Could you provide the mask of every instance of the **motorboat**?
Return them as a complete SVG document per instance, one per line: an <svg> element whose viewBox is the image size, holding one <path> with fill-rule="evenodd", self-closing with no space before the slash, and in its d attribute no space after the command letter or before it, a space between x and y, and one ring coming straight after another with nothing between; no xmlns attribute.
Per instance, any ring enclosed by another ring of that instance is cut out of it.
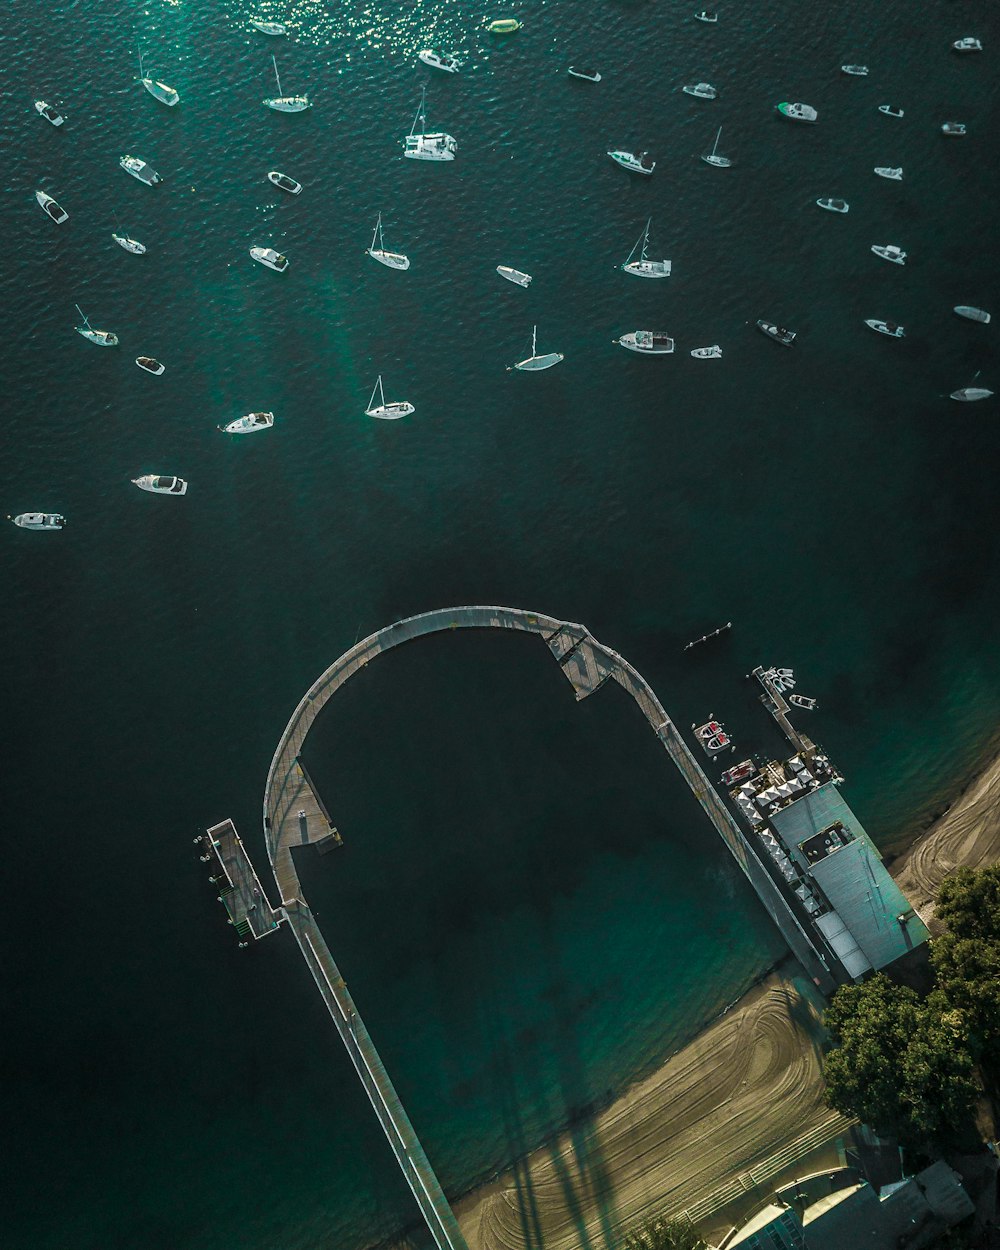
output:
<svg viewBox="0 0 1000 1250"><path fill-rule="evenodd" d="M867 66L847 64L841 66L841 72L846 75L853 76L868 76L869 70Z"/></svg>
<svg viewBox="0 0 1000 1250"><path fill-rule="evenodd" d="M142 369L156 376L162 375L165 370L165 366L154 358L146 356L140 356L135 359L135 363Z"/></svg>
<svg viewBox="0 0 1000 1250"><path fill-rule="evenodd" d="M828 211L845 214L849 211L849 203L843 199L837 198L820 198L815 201L819 207Z"/></svg>
<svg viewBox="0 0 1000 1250"><path fill-rule="evenodd" d="M718 94L717 88L708 83L702 82L700 83L687 85L683 86L682 91L686 94L703 99L715 99Z"/></svg>
<svg viewBox="0 0 1000 1250"><path fill-rule="evenodd" d="M890 180L902 180L904 170L900 167L875 167L874 172L881 177Z"/></svg>
<svg viewBox="0 0 1000 1250"><path fill-rule="evenodd" d="M118 336L112 332L100 330L94 330L90 325L89 320L82 312L79 306L75 305L84 323L82 327L74 327L78 333L90 341L98 345L111 347L117 345L119 341Z"/></svg>
<svg viewBox="0 0 1000 1250"><path fill-rule="evenodd" d="M692 726L696 737L708 756L713 757L727 750L734 749L731 738L726 732L722 723L711 717L708 722L698 727Z"/></svg>
<svg viewBox="0 0 1000 1250"><path fill-rule="evenodd" d="M717 148L722 128L721 125L718 129L714 145L710 153L703 154L701 158L704 162L712 166L723 168L730 167L732 163L731 159L717 154Z"/></svg>
<svg viewBox="0 0 1000 1250"><path fill-rule="evenodd" d="M956 122L946 122L941 125L941 132L946 136L964 136L967 132L967 128L965 124Z"/></svg>
<svg viewBox="0 0 1000 1250"><path fill-rule="evenodd" d="M131 480L140 489L146 492L180 496L186 494L189 485L185 480L175 476L146 474Z"/></svg>
<svg viewBox="0 0 1000 1250"><path fill-rule="evenodd" d="M112 232L112 238L117 243L125 250L133 254L141 255L146 253L147 249L145 245L125 235Z"/></svg>
<svg viewBox="0 0 1000 1250"><path fill-rule="evenodd" d="M460 68L460 63L455 57L430 50L418 51L418 59L425 64L448 73L457 73Z"/></svg>
<svg viewBox="0 0 1000 1250"><path fill-rule="evenodd" d="M591 69L581 68L570 66L567 72L572 77L596 83L601 81L602 75L597 71Z"/></svg>
<svg viewBox="0 0 1000 1250"><path fill-rule="evenodd" d="M549 368L564 360L564 354L554 352L543 354L537 354L537 325L533 327L531 355L509 367L508 372L512 369L520 371L541 371Z"/></svg>
<svg viewBox="0 0 1000 1250"><path fill-rule="evenodd" d="M713 346L704 347L691 350L690 354L693 358L700 359L717 359L722 357L722 348L718 345L711 345Z"/></svg>
<svg viewBox="0 0 1000 1250"><path fill-rule="evenodd" d="M148 76L144 76L141 50L139 54L140 74L140 81L149 93L159 102L169 107L175 106L179 101L179 95L177 91L169 86Z"/></svg>
<svg viewBox="0 0 1000 1250"><path fill-rule="evenodd" d="M252 258L267 267L278 272L284 272L289 264L288 258L272 248L252 247L249 252Z"/></svg>
<svg viewBox="0 0 1000 1250"><path fill-rule="evenodd" d="M410 130L404 141L404 156L411 159L438 161L454 161L458 142L451 136L443 132L428 133L423 129L426 125L425 103L426 99L426 88L422 92L421 101Z"/></svg>
<svg viewBox="0 0 1000 1250"><path fill-rule="evenodd" d="M904 328L895 323L877 319L865 319L865 325L877 332L890 337L901 338L905 336Z"/></svg>
<svg viewBox="0 0 1000 1250"><path fill-rule="evenodd" d="M964 37L953 42L952 47L955 51L965 53L982 51L982 45L980 39L973 37Z"/></svg>
<svg viewBox="0 0 1000 1250"><path fill-rule="evenodd" d="M659 279L670 276L672 269L672 262L666 259L660 260L649 260L646 255L651 221L651 217L647 222L642 234L633 247L626 260L621 266L623 272L639 277ZM638 258L633 260L638 250Z"/></svg>
<svg viewBox="0 0 1000 1250"><path fill-rule="evenodd" d="M413 405L405 401L386 403L381 375L380 374L365 412L366 415L379 419L388 420L396 420L412 413L416 410ZM376 394L379 394L380 402L378 406L374 403Z"/></svg>
<svg viewBox="0 0 1000 1250"><path fill-rule="evenodd" d="M292 195L297 195L301 193L303 185L287 175L278 171L269 171L267 175L268 180L274 185L287 192Z"/></svg>
<svg viewBox="0 0 1000 1250"><path fill-rule="evenodd" d="M878 105L878 111L884 115L896 118L902 118L904 115L904 110L888 104Z"/></svg>
<svg viewBox="0 0 1000 1250"><path fill-rule="evenodd" d="M789 697L789 703L799 708L806 710L814 710L817 705L817 699L799 694L791 694Z"/></svg>
<svg viewBox="0 0 1000 1250"><path fill-rule="evenodd" d="M21 528L38 531L50 531L62 529L66 523L66 518L58 513L28 512L13 517L7 516L14 524Z"/></svg>
<svg viewBox="0 0 1000 1250"><path fill-rule="evenodd" d="M382 228L381 213L379 213L371 244L365 253L387 267L398 270L405 270L409 269L410 261L406 255L391 252L385 249Z"/></svg>
<svg viewBox="0 0 1000 1250"><path fill-rule="evenodd" d="M745 760L734 767L723 772L720 779L722 785L729 787L739 784L756 774L757 768L751 760Z"/></svg>
<svg viewBox="0 0 1000 1250"><path fill-rule="evenodd" d="M819 118L816 110L810 106L802 103L781 102L775 106L776 110L787 119L800 122L815 124Z"/></svg>
<svg viewBox="0 0 1000 1250"><path fill-rule="evenodd" d="M758 320L755 325L765 335L784 346L791 347L796 337L796 333L764 320Z"/></svg>
<svg viewBox="0 0 1000 1250"><path fill-rule="evenodd" d="M871 250L874 254L890 262L901 265L905 264L907 253L895 245L872 245Z"/></svg>
<svg viewBox="0 0 1000 1250"><path fill-rule="evenodd" d="M695 19L707 23L718 23L718 12L703 10L694 15Z"/></svg>
<svg viewBox="0 0 1000 1250"><path fill-rule="evenodd" d="M496 271L500 276L513 283L523 288L527 288L533 280L531 275L507 266L500 265L496 267Z"/></svg>
<svg viewBox="0 0 1000 1250"><path fill-rule="evenodd" d="M634 153L621 150L607 151L608 156L628 171L650 176L655 168L655 162L647 152Z"/></svg>
<svg viewBox="0 0 1000 1250"><path fill-rule="evenodd" d="M276 59L272 54L272 59L278 92L277 97L265 98L262 103L273 110L285 113L297 113L310 108L311 104L307 96L282 96L282 90L276 64Z"/></svg>
<svg viewBox="0 0 1000 1250"><path fill-rule="evenodd" d="M69 214L56 202L54 198L39 190L34 194L38 203L50 218L57 224L62 224L69 219Z"/></svg>
<svg viewBox="0 0 1000 1250"><path fill-rule="evenodd" d="M125 155L120 158L119 163L124 170L140 181L151 186L162 182L161 176L146 162L136 157L129 155Z"/></svg>
<svg viewBox="0 0 1000 1250"><path fill-rule="evenodd" d="M492 20L487 27L489 33L496 34L508 34L517 32L521 27L521 22L513 18Z"/></svg>
<svg viewBox="0 0 1000 1250"><path fill-rule="evenodd" d="M270 428L274 422L274 412L252 412L217 428L224 432L232 434L247 434Z"/></svg>
<svg viewBox="0 0 1000 1250"><path fill-rule="evenodd" d="M675 342L667 333L659 331L643 330L636 330L621 336L612 342L622 347L639 354L654 355L666 355L674 352Z"/></svg>
<svg viewBox="0 0 1000 1250"><path fill-rule="evenodd" d="M284 36L287 32L287 28L284 24L251 17L249 20L251 25L260 32L270 36Z"/></svg>
<svg viewBox="0 0 1000 1250"><path fill-rule="evenodd" d="M960 305L954 307L953 311L959 316L963 318L985 324L989 324L991 317L990 313L976 307Z"/></svg>
<svg viewBox="0 0 1000 1250"><path fill-rule="evenodd" d="M973 402L985 399L990 397L994 394L991 390L979 387L965 387L951 393L950 397L955 400L967 402Z"/></svg>
<svg viewBox="0 0 1000 1250"><path fill-rule="evenodd" d="M52 125L57 127L63 125L65 120L58 112L55 108L43 100L39 100L34 101L34 107L37 113L49 121Z"/></svg>

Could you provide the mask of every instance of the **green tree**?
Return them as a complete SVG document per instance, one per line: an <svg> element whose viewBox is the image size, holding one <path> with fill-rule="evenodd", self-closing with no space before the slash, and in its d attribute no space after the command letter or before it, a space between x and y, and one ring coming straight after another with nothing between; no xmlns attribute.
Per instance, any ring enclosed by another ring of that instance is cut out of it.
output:
<svg viewBox="0 0 1000 1250"><path fill-rule="evenodd" d="M966 867L955 869L944 878L941 885L936 906L936 915L946 923L951 934L960 939L977 939L990 942L1000 942L1000 864L976 870Z"/></svg>
<svg viewBox="0 0 1000 1250"><path fill-rule="evenodd" d="M688 1220L676 1218L653 1217L630 1229L626 1234L620 1250L707 1250L706 1244Z"/></svg>
<svg viewBox="0 0 1000 1250"><path fill-rule="evenodd" d="M949 874L941 884L936 915L947 924L947 932L931 943L931 959L938 987L952 1008L962 1012L970 1023L974 1052L992 1066L1000 1061L1000 864L978 870L960 868Z"/></svg>

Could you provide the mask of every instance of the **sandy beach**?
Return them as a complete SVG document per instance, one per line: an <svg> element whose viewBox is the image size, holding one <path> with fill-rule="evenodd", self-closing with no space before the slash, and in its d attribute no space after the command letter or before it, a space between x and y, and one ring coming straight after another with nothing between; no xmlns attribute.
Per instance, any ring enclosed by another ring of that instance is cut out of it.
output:
<svg viewBox="0 0 1000 1250"><path fill-rule="evenodd" d="M746 1188L761 1187L806 1146L838 1138L848 1125L823 1105L821 1003L806 979L775 972L649 1077L627 1090L604 1111L537 1150L495 1180L470 1192L455 1205L456 1213L472 1250L524 1250L544 1244L548 1250L615 1245L618 1228L647 1214L691 1211L700 1220ZM957 865L981 866L1000 860L1000 756L963 793L947 812L891 865L892 873L926 921L932 921L935 895L945 873Z"/></svg>

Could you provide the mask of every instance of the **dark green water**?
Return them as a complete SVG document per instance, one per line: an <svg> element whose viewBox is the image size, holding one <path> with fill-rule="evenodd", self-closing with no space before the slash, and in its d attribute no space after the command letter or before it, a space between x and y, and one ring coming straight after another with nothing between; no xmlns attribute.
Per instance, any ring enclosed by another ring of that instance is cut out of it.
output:
<svg viewBox="0 0 1000 1250"><path fill-rule="evenodd" d="M9 1135L7 1245L26 1248L359 1246L413 1218L412 1203L297 954L285 937L237 952L189 841L204 825L231 814L256 851L262 782L281 727L307 684L359 635L402 615L454 602L513 603L583 622L644 672L679 725L715 711L749 750L774 741L742 675L757 661L791 664L822 706L809 725L847 775L846 796L883 846L919 824L992 748L1000 715L995 403L961 406L941 397L973 377L997 389L995 330L954 319L951 305L996 301L997 15L948 3L795 9L767 1L702 27L683 5L532 4L515 39L491 42L465 6L289 4L290 41L251 35L238 5L125 7L16 2L0 36L7 349L3 512L56 508L70 518L62 535L4 531L5 772L4 1121ZM331 708L326 768L351 760L342 824L365 831L322 869L331 943L447 1184L456 1186L663 1056L775 955L774 939L637 717L608 691L578 708L554 666L483 638L404 650ZM462 76L430 81L429 118L461 143L454 166L415 166L398 155L425 75L413 54L433 43L468 59ZM650 213L670 282L636 283L615 271ZM644 324L677 337L672 360L632 360L609 340ZM286 91L310 91L310 113L284 118L261 109L273 49ZM391 426L362 417L377 372L418 412ZM377 210L413 268L395 275L363 256ZM567 361L539 377L505 374L538 320L542 347ZM137 35L152 73L182 92L178 109L163 110L134 83ZM615 146L647 146L660 162L653 178L636 184L603 155ZM181 473L192 485L183 501L143 496L128 483L141 472ZM229 441L214 426L254 407L276 411L274 431ZM122 342L105 352L74 335L74 301ZM771 111L777 99L805 100L821 111L818 127L784 125ZM260 242L285 249L293 267L280 277L251 264L246 249ZM683 657L683 641L729 618L737 627L722 646ZM116 167L124 151L144 156L167 180L149 190ZM762 315L799 331L790 353L752 331ZM72 217L58 229L33 204L36 187L55 195ZM280 200L263 178L272 167L294 174L307 190ZM150 254L129 257L109 240L115 213ZM597 87L564 78L570 62L596 61L606 77ZM68 123L56 132L30 109L36 95L57 103ZM900 243L911 257L901 270L870 255L871 243ZM721 122L728 172L699 163ZM712 104L680 95L680 84L705 78L721 91ZM864 330L873 315L905 324L900 343ZM985 42L982 57L955 57L949 42L972 32ZM498 262L535 274L528 292L499 281ZM168 364L156 380L130 363L142 351ZM849 199L846 218L815 209L820 194ZM721 342L722 361L691 361L690 347ZM869 79L842 79L842 61L869 63ZM874 178L879 164L903 165L902 184ZM965 140L940 139L947 119L968 123ZM408 949L400 916L419 925L419 950ZM469 709L471 691L492 709L486 724ZM881 102L903 105L902 122L877 114ZM511 824L520 853L497 854Z"/></svg>

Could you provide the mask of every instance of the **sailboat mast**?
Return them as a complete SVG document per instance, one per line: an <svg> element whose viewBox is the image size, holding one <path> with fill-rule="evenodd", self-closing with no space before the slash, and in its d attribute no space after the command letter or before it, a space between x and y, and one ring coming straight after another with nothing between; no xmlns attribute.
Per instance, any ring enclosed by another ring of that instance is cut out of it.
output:
<svg viewBox="0 0 1000 1250"><path fill-rule="evenodd" d="M375 229L373 233L373 237L370 250L374 251L376 239L379 239L381 245L380 235L381 229L381 213L379 213Z"/></svg>
<svg viewBox="0 0 1000 1250"><path fill-rule="evenodd" d="M651 223L651 216L647 221L643 237L640 255L640 261L645 261L648 243L649 232Z"/></svg>
<svg viewBox="0 0 1000 1250"><path fill-rule="evenodd" d="M82 310L79 305L74 305L76 308L78 313L83 320L85 325L89 328L89 323L88 319L85 314L83 314Z"/></svg>
<svg viewBox="0 0 1000 1250"><path fill-rule="evenodd" d="M715 142L713 146L712 155L715 156L718 143L719 139L721 135L721 131L722 127L720 126L718 130Z"/></svg>
<svg viewBox="0 0 1000 1250"><path fill-rule="evenodd" d="M274 69L278 91L278 97L281 98L281 91L280 78L277 69L275 56L272 53L272 61Z"/></svg>
<svg viewBox="0 0 1000 1250"><path fill-rule="evenodd" d="M536 343L537 325L533 326L532 347L532 358L536 357Z"/></svg>

